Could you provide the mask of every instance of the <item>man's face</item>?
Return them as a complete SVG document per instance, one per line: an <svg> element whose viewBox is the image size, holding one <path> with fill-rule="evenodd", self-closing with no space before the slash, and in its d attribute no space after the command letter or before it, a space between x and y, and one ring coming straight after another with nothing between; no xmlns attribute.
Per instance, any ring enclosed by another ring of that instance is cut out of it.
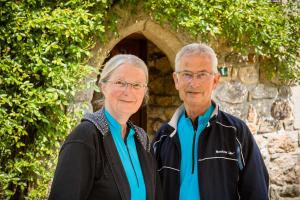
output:
<svg viewBox="0 0 300 200"><path fill-rule="evenodd" d="M181 58L180 67L179 71L173 73L173 77L175 84L176 89L179 91L179 95L181 99L184 102L185 106L193 107L194 106L201 106L206 109L210 106L211 100L211 96L213 91L216 87L219 81L220 75L217 73L213 73L211 64L211 60L209 56L204 54L193 54L191 55L187 55Z"/></svg>

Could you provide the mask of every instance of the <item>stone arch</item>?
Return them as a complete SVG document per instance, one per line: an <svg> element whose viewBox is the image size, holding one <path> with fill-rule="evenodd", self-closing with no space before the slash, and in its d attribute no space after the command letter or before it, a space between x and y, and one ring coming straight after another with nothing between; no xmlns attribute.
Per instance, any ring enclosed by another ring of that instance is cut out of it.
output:
<svg viewBox="0 0 300 200"><path fill-rule="evenodd" d="M105 60L110 51L122 40L128 36L135 33L141 34L145 36L148 40L152 42L160 49L165 53L173 68L174 66L174 62L176 53L184 44L178 39L176 35L165 29L151 20L147 19L138 21L124 28L120 28L119 33L119 38L112 37L108 43L101 47L98 44L96 47L96 57L94 61L93 60L94 64L97 68L101 68L101 66Z"/></svg>

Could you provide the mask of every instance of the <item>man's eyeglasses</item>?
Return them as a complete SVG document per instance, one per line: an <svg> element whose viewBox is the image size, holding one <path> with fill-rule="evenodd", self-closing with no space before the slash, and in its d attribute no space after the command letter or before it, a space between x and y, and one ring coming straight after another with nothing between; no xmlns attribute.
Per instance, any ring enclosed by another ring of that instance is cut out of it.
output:
<svg viewBox="0 0 300 200"><path fill-rule="evenodd" d="M114 81L104 81L106 82L114 84L114 86L115 86L120 89L124 89L128 87L128 86L132 86L130 87L136 90L140 90L148 87L147 86L146 84L138 83L132 83L122 80L118 80Z"/></svg>
<svg viewBox="0 0 300 200"><path fill-rule="evenodd" d="M203 81L207 80L209 77L215 74L214 72L210 72L204 71L198 72L184 71L180 71L175 73L180 76L184 81L188 82L192 81L195 76L196 80Z"/></svg>

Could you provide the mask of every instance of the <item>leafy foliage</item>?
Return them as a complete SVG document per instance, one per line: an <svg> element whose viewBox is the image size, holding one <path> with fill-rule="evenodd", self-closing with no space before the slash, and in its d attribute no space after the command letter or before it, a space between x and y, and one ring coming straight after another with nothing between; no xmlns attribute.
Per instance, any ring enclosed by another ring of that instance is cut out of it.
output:
<svg viewBox="0 0 300 200"><path fill-rule="evenodd" d="M280 79L300 82L299 55L300 45L299 37L300 33L299 4L297 1L291 1L287 4L283 4L273 3L269 0L260 0L256 1L242 0L213 0L209 1L203 0L164 0L160 1L152 0L148 0L146 4L147 8L151 10L155 19L163 23L167 22L171 22L174 28L181 30L186 30L195 37L200 37L203 41L207 42L212 39L218 38L222 38L229 42L229 45L235 47L237 50L246 54L249 50L253 50L257 55L261 55L269 59L267 63L268 70L272 76L280 74Z"/></svg>
<svg viewBox="0 0 300 200"><path fill-rule="evenodd" d="M93 69L86 64L90 55L89 50L94 43L94 36L96 35L101 38L104 31L103 19L110 2L105 0L100 1L96 0L83 2L78 0L62 1L52 1L28 0L26 1L1 1L0 21L1 25L0 34L0 146L0 173L1 193L0 198L4 199L25 197L29 199L37 199L45 196L53 172L55 156L60 143L65 137L74 123L74 116L66 112L67 108L71 102L76 90L81 87L78 83Z"/></svg>

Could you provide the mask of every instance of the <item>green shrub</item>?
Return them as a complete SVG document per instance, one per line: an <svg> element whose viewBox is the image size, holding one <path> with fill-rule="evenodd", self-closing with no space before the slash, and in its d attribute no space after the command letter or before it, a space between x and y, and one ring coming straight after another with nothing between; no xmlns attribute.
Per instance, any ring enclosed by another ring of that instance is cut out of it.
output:
<svg viewBox="0 0 300 200"><path fill-rule="evenodd" d="M268 61L266 67L270 77L279 76L279 78L289 83L300 82L299 52L300 50L299 32L300 24L299 14L300 10L299 8L300 4L296 1L290 1L286 4L274 3L270 0L257 0L255 1L243 0L164 0L160 1L152 0L148 0L147 6L153 13L154 18L162 23L171 22L174 28L179 31L185 30L196 38L200 38L205 42L215 38L227 40L229 46L235 47L237 51L247 54L250 51L254 51L255 54L264 56Z"/></svg>
<svg viewBox="0 0 300 200"><path fill-rule="evenodd" d="M74 96L75 92L81 87L78 83L93 69L86 64L90 55L89 50L94 44L94 36L101 38L104 31L103 19L109 2L104 1L48 1L29 0L25 1L1 1L0 21L1 25L0 34L0 78L0 168L1 198L7 199L11 198L16 199L21 198L36 199L45 197L53 172L57 151L62 141L73 125L75 117L66 111Z"/></svg>

